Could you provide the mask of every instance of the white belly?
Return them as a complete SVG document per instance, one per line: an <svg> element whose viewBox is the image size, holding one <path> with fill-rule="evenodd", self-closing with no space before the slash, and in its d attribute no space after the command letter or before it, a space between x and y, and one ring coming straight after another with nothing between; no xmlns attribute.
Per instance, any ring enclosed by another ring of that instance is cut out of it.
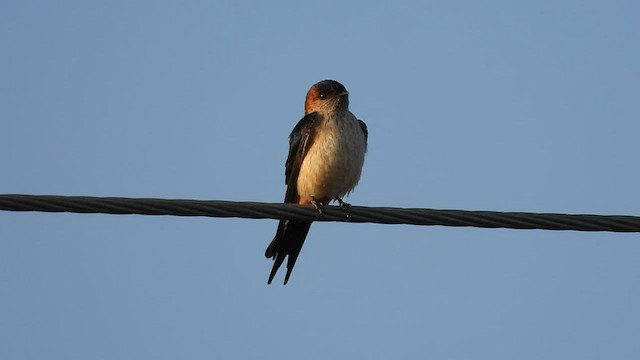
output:
<svg viewBox="0 0 640 360"><path fill-rule="evenodd" d="M339 197L343 197L355 188L359 180L366 150L366 138L356 118L349 112L348 115L338 119L327 119L318 126L316 134L301 165L297 183L297 187L299 195L309 200L314 200L327 203Z"/></svg>

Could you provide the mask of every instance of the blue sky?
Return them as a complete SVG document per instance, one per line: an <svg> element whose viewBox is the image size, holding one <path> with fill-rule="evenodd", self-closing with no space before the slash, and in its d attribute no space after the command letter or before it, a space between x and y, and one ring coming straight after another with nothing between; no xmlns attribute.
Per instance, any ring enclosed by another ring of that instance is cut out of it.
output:
<svg viewBox="0 0 640 360"><path fill-rule="evenodd" d="M177 198L278 202L283 198L287 135L303 113L304 95L311 84L324 79L337 79L350 90L351 110L369 125L369 149L360 184L347 201L357 205L483 210L640 215L639 126L640 43L639 4L630 1L446 2L266 2L252 5L228 1L110 1L24 1L0 2L0 167L0 193ZM289 284L265 285L271 264L262 254L275 231L276 221L264 220L0 212L0 359L161 359L246 358L313 359L341 358L474 359L635 359L640 351L639 235L336 223L314 223Z"/></svg>

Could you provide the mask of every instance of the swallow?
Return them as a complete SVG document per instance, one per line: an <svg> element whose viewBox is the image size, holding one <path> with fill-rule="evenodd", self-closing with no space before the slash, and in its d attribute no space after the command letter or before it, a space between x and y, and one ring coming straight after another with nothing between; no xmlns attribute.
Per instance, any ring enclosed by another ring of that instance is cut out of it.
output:
<svg viewBox="0 0 640 360"><path fill-rule="evenodd" d="M313 85L307 93L305 101L305 115L293 129L289 137L289 151L285 166L285 178L286 190L284 202L305 205L312 205L322 213L323 207L336 199L341 206L350 207L342 198L347 195L355 188L359 181L367 149L368 132L366 124L354 116L349 110L349 93L343 85L334 80L324 80ZM287 270L283 284L287 284L312 222L306 221L280 220L274 237L265 252L265 257L275 259L268 281L269 285L288 255Z"/></svg>

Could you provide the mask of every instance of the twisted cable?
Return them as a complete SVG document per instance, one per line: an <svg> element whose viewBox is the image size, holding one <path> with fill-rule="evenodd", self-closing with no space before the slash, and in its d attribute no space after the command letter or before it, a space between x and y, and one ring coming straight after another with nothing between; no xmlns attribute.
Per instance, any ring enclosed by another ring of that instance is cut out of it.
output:
<svg viewBox="0 0 640 360"><path fill-rule="evenodd" d="M465 227L528 229L592 231L627 232L640 232L640 217L616 215L577 215L546 213L443 210L416 208L372 207L353 206L350 210L336 206L326 206L322 215L313 207L294 204L200 200L139 198L35 195L0 194L0 210L17 211L63 212L121 214L192 216L219 217L227 218L232 217L256 219L279 219L390 224L432 225Z"/></svg>

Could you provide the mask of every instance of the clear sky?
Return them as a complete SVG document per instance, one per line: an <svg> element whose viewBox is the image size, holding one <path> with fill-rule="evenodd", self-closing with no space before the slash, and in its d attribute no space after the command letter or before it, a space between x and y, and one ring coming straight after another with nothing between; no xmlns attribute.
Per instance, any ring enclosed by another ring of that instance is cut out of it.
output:
<svg viewBox="0 0 640 360"><path fill-rule="evenodd" d="M481 210L640 215L640 141L640 5L632 1L374 1L256 2L249 4L233 1L7 1L0 2L0 193L176 198L279 202L283 197L287 135L302 115L305 91L323 78L341 81L350 92L351 110L369 125L369 149L360 185L347 200L356 205ZM289 284L282 287L282 274L268 287L266 281L272 262L262 256L276 229L276 221L266 220L0 212L0 359L335 359L636 359L640 353L640 234L591 233L333 223L314 223Z"/></svg>

